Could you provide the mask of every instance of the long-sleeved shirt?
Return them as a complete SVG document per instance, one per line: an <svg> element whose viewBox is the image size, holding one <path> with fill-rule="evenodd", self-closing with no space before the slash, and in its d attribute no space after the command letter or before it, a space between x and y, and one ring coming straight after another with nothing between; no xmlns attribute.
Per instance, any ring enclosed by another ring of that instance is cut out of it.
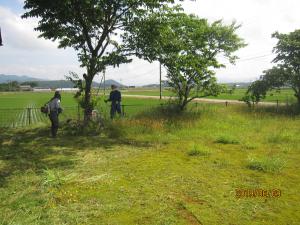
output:
<svg viewBox="0 0 300 225"><path fill-rule="evenodd" d="M106 101L111 101L112 103L121 102L121 92L117 90L113 90L115 91L111 91L110 94L109 99Z"/></svg>
<svg viewBox="0 0 300 225"><path fill-rule="evenodd" d="M60 99L56 98L52 99L48 104L48 106L50 111L58 111L58 110L60 107Z"/></svg>

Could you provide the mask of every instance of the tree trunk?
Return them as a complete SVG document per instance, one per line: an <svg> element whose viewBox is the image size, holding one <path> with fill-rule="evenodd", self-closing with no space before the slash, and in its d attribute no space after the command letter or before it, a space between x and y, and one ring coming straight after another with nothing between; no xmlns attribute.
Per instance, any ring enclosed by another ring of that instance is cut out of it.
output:
<svg viewBox="0 0 300 225"><path fill-rule="evenodd" d="M84 122L86 123L91 120L90 119L92 114L93 107L92 109L91 98L91 92L92 78L89 76L88 76L85 78L86 82L84 104Z"/></svg>
<svg viewBox="0 0 300 225"><path fill-rule="evenodd" d="M186 87L184 94L181 99L180 106L180 110L183 111L187 108L187 104L190 102L188 101L189 93L190 93L188 87Z"/></svg>
<svg viewBox="0 0 300 225"><path fill-rule="evenodd" d="M188 101L186 96L185 95L180 103L180 111L184 111L186 109Z"/></svg>

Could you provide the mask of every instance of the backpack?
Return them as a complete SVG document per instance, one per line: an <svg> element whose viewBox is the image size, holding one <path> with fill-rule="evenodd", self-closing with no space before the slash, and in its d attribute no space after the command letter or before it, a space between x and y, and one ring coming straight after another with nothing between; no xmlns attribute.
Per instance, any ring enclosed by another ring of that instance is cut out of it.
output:
<svg viewBox="0 0 300 225"><path fill-rule="evenodd" d="M48 114L49 113L49 109L48 104L45 104L45 105L41 107L40 111L45 114Z"/></svg>

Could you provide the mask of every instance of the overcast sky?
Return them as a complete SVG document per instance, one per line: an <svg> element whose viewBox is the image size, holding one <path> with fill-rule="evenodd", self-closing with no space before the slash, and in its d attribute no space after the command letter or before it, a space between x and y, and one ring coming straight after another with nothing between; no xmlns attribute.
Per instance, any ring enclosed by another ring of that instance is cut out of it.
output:
<svg viewBox="0 0 300 225"><path fill-rule="evenodd" d="M228 65L227 68L216 71L219 82L231 82L252 81L256 79L261 75L263 70L270 68L272 66L271 62L274 57L272 50L277 41L271 38L271 34L277 31L284 33L290 32L300 28L300 0L294 0L198 0L196 1L184 1L183 6L187 13L193 13L210 21L222 19L226 23L230 23L234 20L243 26L238 30L238 34L244 39L248 46L238 51L237 54L240 58L235 65ZM24 20L19 17L24 12L22 8L23 0L0 0L0 26L2 30L3 45L0 49L0 74L29 75L33 77L48 79L64 79L70 70L80 73L84 71L79 65L76 54L72 49L57 49L57 44L46 40L37 38L38 34L33 29L38 21L31 19ZM107 79L113 79L128 85L140 85L152 83L158 83L159 75L159 68L158 63L150 64L144 61L134 59L133 63L120 66L120 68L109 68L107 72ZM100 76L95 79L100 81Z"/></svg>

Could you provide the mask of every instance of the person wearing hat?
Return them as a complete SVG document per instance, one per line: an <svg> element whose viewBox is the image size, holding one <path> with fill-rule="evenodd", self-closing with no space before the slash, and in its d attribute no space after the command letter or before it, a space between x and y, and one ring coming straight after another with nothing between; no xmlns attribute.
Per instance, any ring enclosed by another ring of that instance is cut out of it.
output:
<svg viewBox="0 0 300 225"><path fill-rule="evenodd" d="M49 118L51 122L51 131L52 137L56 137L59 125L59 119L58 117L59 115L62 111L62 109L60 105L61 100L61 96L59 92L60 91L55 91L54 97L49 101L48 106Z"/></svg>
<svg viewBox="0 0 300 225"><path fill-rule="evenodd" d="M109 99L105 100L105 102L111 101L111 105L110 116L112 120L117 112L120 116L121 114L121 92L118 90L116 85L111 85L112 92L111 90L110 94Z"/></svg>

